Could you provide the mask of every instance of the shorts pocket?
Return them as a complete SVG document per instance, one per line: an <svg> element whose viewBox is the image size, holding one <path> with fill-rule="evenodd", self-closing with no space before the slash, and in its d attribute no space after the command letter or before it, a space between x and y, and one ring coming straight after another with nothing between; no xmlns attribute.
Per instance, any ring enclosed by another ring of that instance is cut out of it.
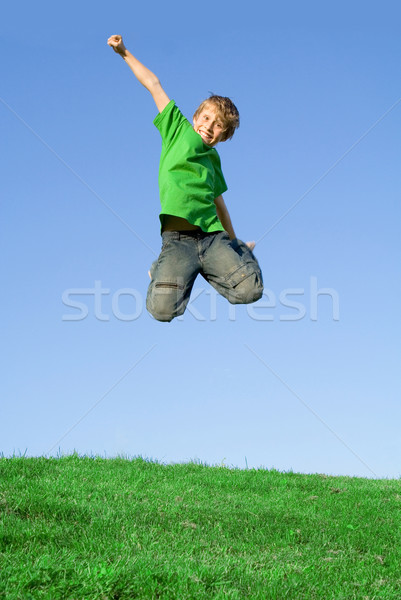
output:
<svg viewBox="0 0 401 600"><path fill-rule="evenodd" d="M184 285L176 282L166 282L160 281L155 283L155 288L158 289L163 289L170 290L168 289L182 290L184 289Z"/></svg>
<svg viewBox="0 0 401 600"><path fill-rule="evenodd" d="M240 266L235 268L234 270L227 274L225 280L229 286L233 288L237 286L244 281L249 277L255 274L254 270L249 264L245 263Z"/></svg>

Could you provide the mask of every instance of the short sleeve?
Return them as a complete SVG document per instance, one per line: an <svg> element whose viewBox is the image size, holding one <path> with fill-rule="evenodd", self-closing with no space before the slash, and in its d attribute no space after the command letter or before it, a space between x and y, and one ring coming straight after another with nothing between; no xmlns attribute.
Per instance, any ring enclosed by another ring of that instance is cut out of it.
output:
<svg viewBox="0 0 401 600"><path fill-rule="evenodd" d="M228 190L228 187L225 180L222 172L220 158L216 151L218 165L217 163L217 168L215 168L215 175L214 190L215 198L222 194Z"/></svg>
<svg viewBox="0 0 401 600"><path fill-rule="evenodd" d="M163 141L166 145L170 144L180 127L190 125L188 121L176 105L174 100L170 100L170 101L163 110L155 118L153 122L160 133Z"/></svg>

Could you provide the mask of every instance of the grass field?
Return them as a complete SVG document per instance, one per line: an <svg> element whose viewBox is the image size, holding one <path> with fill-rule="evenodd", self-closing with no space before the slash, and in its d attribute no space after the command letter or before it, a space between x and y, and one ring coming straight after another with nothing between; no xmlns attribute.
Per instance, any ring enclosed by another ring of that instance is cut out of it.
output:
<svg viewBox="0 0 401 600"><path fill-rule="evenodd" d="M401 599L401 483L397 480L381 480L286 473L263 469L243 470L194 464L163 465L141 459L109 459L73 455L59 458L0 458L0 598L14 599L83 600L174 599L332 599Z"/></svg>

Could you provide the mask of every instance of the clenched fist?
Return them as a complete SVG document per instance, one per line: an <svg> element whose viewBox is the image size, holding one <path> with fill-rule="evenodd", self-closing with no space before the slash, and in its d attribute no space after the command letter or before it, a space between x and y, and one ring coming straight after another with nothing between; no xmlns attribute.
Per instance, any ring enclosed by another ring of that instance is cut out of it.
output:
<svg viewBox="0 0 401 600"><path fill-rule="evenodd" d="M122 37L121 35L113 35L108 38L107 44L112 47L115 52L123 56L125 54L126 50L125 46L123 42Z"/></svg>

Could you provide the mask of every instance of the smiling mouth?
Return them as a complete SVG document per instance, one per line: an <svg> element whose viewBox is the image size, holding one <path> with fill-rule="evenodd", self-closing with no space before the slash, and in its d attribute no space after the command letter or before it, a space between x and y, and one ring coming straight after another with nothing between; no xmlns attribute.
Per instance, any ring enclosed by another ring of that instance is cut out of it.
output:
<svg viewBox="0 0 401 600"><path fill-rule="evenodd" d="M212 136L201 130L198 131L198 132L204 140L211 141L213 140L213 136Z"/></svg>

